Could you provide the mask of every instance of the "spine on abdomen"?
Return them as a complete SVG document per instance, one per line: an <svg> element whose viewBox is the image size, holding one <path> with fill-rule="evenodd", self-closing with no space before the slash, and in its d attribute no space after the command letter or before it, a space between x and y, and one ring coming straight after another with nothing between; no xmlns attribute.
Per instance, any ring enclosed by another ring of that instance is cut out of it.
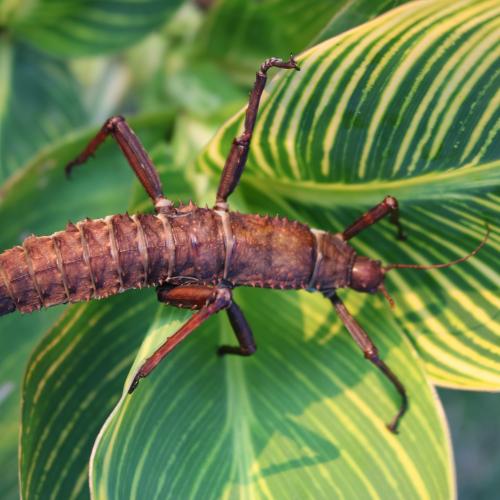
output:
<svg viewBox="0 0 500 500"><path fill-rule="evenodd" d="M131 288L153 285L165 281L174 272L175 258L175 246L172 226L166 216L142 215L115 215L102 219L82 221L76 224L68 224L66 230L43 237L29 237L22 244L0 254L0 315L9 313L17 309L21 312L28 313L42 308L68 302L76 302L107 297Z"/></svg>

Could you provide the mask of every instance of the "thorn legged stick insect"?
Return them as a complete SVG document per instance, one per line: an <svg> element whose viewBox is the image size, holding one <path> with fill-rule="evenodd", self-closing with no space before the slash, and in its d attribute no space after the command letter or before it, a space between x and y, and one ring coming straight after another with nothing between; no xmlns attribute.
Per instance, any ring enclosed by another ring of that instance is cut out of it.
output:
<svg viewBox="0 0 500 500"><path fill-rule="evenodd" d="M246 162L261 97L270 67L300 70L293 56L288 60L269 58L259 68L246 112L243 133L234 139L223 169L213 210L192 204L176 206L164 196L160 179L151 160L125 119L119 116L109 118L80 155L66 166L68 176L74 167L85 162L109 135L115 139L154 205L156 214L114 215L101 219L81 221L49 236L27 238L22 244L0 254L0 316L17 310L27 313L57 304L84 301L111 296L131 288L156 286L159 302L198 311L143 363L129 389L129 393L186 337L215 313L226 309L239 346L220 346L217 354L249 356L255 353L256 347L251 329L243 313L233 299L232 289L238 286L255 286L265 288L300 289L320 292L329 300L346 328L369 361L375 365L394 386L401 398L399 410L387 426L394 433L409 403L404 385L378 355L377 347L347 309L337 293L338 289L347 288L370 293L381 292L392 302L384 287L384 277L390 270L403 268L424 269L448 267L475 255L486 242L489 231L476 249L466 256L453 262L432 265L390 264L384 266L379 262L357 254L347 241L387 215L397 228L399 239L404 238L396 199L390 195L340 233L334 234L281 218L231 212L227 200L238 184Z"/></svg>

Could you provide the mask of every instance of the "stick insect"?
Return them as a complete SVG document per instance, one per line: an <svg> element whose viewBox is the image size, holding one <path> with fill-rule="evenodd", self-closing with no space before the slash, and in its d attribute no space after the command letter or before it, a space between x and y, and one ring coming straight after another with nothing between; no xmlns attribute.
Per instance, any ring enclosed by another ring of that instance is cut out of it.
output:
<svg viewBox="0 0 500 500"><path fill-rule="evenodd" d="M156 286L159 302L177 307L186 307L197 311L188 321L147 359L136 374L129 389L131 394L142 378L147 377L174 348L200 325L219 311L226 310L238 343L237 347L225 345L218 348L219 355L251 356L256 352L256 346L250 326L233 298L233 289L238 286L307 290L321 293L330 302L348 331L365 356L391 383L400 396L399 409L387 426L394 433L408 406L407 392L398 377L379 356L377 348L363 328L349 312L337 293L337 289L348 288L367 293L381 292L391 301L383 283L388 271L401 268L422 269L444 268L464 261L477 253L487 240L489 230L477 248L467 255L452 262L431 265L387 264L357 254L348 242L362 231L387 215L396 227L398 238L404 238L397 200L390 195L359 218L342 232L335 234L282 218L230 212L228 198L237 186L245 166L260 102L270 67L300 70L294 58L287 60L271 58L264 62L257 73L246 111L243 133L234 139L223 169L213 209L201 208L191 204L177 206L164 196L160 178L146 151L123 117L117 116L109 118L81 154L66 166L68 176L75 166L83 164L110 135L115 139L154 205L156 214L114 215L99 219L81 221L49 236L29 237L22 244L0 254L0 316L17 310L23 313L30 313L43 307L107 297L132 288Z"/></svg>

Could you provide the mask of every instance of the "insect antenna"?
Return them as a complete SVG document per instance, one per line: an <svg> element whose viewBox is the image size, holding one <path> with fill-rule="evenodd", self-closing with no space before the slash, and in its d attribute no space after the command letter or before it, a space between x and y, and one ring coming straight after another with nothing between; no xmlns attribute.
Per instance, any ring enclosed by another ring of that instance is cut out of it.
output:
<svg viewBox="0 0 500 500"><path fill-rule="evenodd" d="M426 270L431 269L442 268L446 268L465 261L479 252L486 243L489 237L491 230L489 226L490 225L486 225L486 233L482 240L477 247L468 254L458 259L445 263L425 265L411 264L388 264L382 268L386 273L392 269L400 269L405 268Z"/></svg>

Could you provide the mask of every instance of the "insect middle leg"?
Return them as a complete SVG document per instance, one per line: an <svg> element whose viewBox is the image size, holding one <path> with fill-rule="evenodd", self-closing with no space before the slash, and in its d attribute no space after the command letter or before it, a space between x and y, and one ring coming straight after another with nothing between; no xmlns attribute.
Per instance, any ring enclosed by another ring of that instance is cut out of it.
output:
<svg viewBox="0 0 500 500"><path fill-rule="evenodd" d="M65 170L68 177L75 166L83 164L91 156L93 156L98 147L104 142L106 138L110 135L116 140L140 182L152 200L157 212L168 212L173 206L173 202L165 198L161 182L159 176L155 167L144 148L137 137L124 118L120 116L115 116L108 119L94 138L89 143L82 153L66 165Z"/></svg>
<svg viewBox="0 0 500 500"><path fill-rule="evenodd" d="M133 392L137 386L141 378L147 377L166 356L183 340L206 320L213 315L223 309L230 307L232 302L232 294L230 289L226 287L182 286L174 288L165 287L158 290L158 299L162 302L179 307L186 307L195 309L199 309L180 329L166 340L143 364L135 376L128 390L129 394Z"/></svg>
<svg viewBox="0 0 500 500"><path fill-rule="evenodd" d="M346 241L352 238L368 227L374 224L387 215L390 214L390 222L397 227L397 238L401 240L407 239L399 219L399 206L396 198L387 195L382 202L378 204L360 217L342 233L342 237Z"/></svg>
<svg viewBox="0 0 500 500"><path fill-rule="evenodd" d="M250 356L256 352L256 346L252 331L241 309L233 302L227 310L228 316L234 332L238 340L239 346L233 346L223 345L218 348L217 353L221 356L228 354L234 354L242 356Z"/></svg>
<svg viewBox="0 0 500 500"><path fill-rule="evenodd" d="M226 309L230 323L240 346L220 346L217 351L218 355L233 354L244 356L250 356L256 352L256 346L251 329L243 313L233 299L230 304ZM210 298L215 288L193 285L170 287L166 286L159 289L158 294L159 300L164 303L178 307L196 309L200 309Z"/></svg>
<svg viewBox="0 0 500 500"><path fill-rule="evenodd" d="M250 95L249 102L245 115L244 130L242 134L234 139L222 173L217 193L216 200L215 209L224 211L228 211L227 199L234 190L238 183L245 165L255 124L260 101L267 79L267 71L272 67L300 70L292 55L288 61L276 58L267 59L261 66L256 75L256 80Z"/></svg>
<svg viewBox="0 0 500 500"><path fill-rule="evenodd" d="M232 290L223 286L214 287L206 286L187 285L174 287L166 286L158 289L158 298L160 302L178 307L198 310L178 331L166 340L143 364L135 376L128 392L133 393L141 378L148 376L161 361L183 340L207 319L223 309L228 311L230 321L240 342L240 347L223 346L218 350L219 354L233 353L247 356L255 352L255 345L250 328L238 306L232 300Z"/></svg>
<svg viewBox="0 0 500 500"><path fill-rule="evenodd" d="M391 432L396 433L400 420L408 408L408 401L405 388L391 369L378 357L378 350L368 335L364 330L349 312L339 297L334 293L327 296L332 303L337 313L354 340L362 350L366 359L373 363L391 382L401 396L401 402L399 410L395 416L387 426Z"/></svg>

